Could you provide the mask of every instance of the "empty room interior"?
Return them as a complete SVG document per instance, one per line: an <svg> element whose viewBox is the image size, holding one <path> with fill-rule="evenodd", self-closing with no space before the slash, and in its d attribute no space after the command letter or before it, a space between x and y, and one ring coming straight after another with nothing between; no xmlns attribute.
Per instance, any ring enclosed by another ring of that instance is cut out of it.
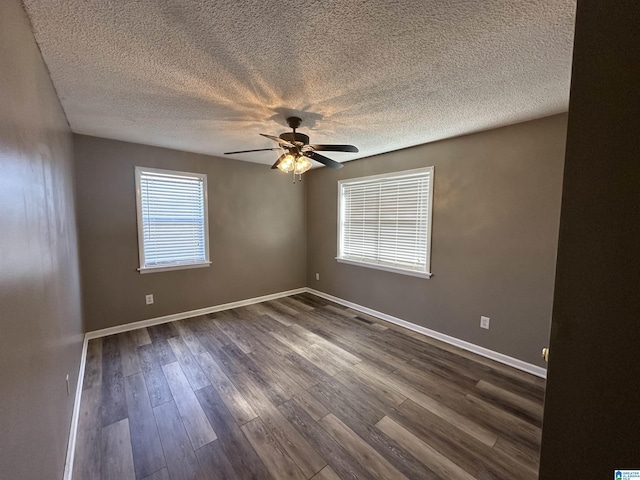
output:
<svg viewBox="0 0 640 480"><path fill-rule="evenodd" d="M356 479L431 479L494 480L588 478L640 479L638 383L640 320L640 170L639 97L640 8L633 1L539 0L492 1L225 1L2 0L0 10L0 478L9 480Z"/></svg>

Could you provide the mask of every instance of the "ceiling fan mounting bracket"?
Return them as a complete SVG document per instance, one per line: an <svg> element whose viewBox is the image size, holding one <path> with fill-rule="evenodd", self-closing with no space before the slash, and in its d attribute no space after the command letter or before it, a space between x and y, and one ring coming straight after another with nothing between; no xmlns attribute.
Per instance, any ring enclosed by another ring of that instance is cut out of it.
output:
<svg viewBox="0 0 640 480"><path fill-rule="evenodd" d="M289 127L295 130L299 127L302 121L302 119L298 117L293 116L291 117L287 117L286 121Z"/></svg>

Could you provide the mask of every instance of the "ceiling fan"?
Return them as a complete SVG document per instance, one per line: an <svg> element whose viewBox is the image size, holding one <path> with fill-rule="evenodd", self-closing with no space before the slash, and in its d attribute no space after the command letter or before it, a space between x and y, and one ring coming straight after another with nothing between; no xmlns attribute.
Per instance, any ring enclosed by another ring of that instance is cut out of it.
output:
<svg viewBox="0 0 640 480"><path fill-rule="evenodd" d="M280 134L279 137L263 134L259 134L265 137L275 141L279 143L279 147L262 149L229 152L225 152L225 155L275 150L284 150L284 152L273 165L272 169L277 168L284 172L288 173L293 171L294 175L300 175L308 170L312 165L309 159L314 160L331 168L343 168L342 164L316 152L319 151L348 152L354 153L360 151L355 146L338 144L309 144L309 136L296 132L302 121L299 117L287 117L286 122L293 131Z"/></svg>

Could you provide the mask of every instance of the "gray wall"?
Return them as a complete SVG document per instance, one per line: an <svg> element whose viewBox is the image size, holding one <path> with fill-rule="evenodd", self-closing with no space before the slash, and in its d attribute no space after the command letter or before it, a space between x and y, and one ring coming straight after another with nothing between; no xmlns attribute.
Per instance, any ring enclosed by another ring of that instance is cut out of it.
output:
<svg viewBox="0 0 640 480"><path fill-rule="evenodd" d="M534 121L438 142L350 162L341 170L319 169L307 174L308 269L307 283L310 287L519 359L542 366L539 349L547 345L550 325L567 115L559 115ZM424 279L336 262L337 210L337 181L343 179L421 167L435 165L431 279ZM481 314L491 318L491 328L487 331L479 327ZM320 281L315 280L315 272L320 273Z"/></svg>
<svg viewBox="0 0 640 480"><path fill-rule="evenodd" d="M73 188L72 140L69 128L19 0L3 0L0 5L0 393L0 476L4 479L61 479L62 475L82 345L82 328ZM68 396L65 379L69 373L71 390Z"/></svg>
<svg viewBox="0 0 640 480"><path fill-rule="evenodd" d="M304 185L292 183L291 177L262 165L86 136L74 135L83 297L87 332L150 318L202 308L305 286L306 259ZM206 173L208 177L210 244L211 267L144 274L139 274L134 171L134 166L140 166ZM156 303L146 306L144 296L151 293Z"/></svg>
<svg viewBox="0 0 640 480"><path fill-rule="evenodd" d="M551 348L543 427L540 478L552 480L567 478L613 478L614 469L640 469L640 146L639 113L640 55L640 9L636 0L616 2L578 2L570 106L551 340Z"/></svg>

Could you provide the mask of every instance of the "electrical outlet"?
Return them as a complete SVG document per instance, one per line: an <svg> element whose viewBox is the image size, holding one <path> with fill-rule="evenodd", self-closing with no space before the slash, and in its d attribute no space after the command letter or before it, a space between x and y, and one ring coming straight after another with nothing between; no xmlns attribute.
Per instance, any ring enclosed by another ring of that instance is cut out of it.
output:
<svg viewBox="0 0 640 480"><path fill-rule="evenodd" d="M145 295L145 300L147 305L153 304L154 302L153 294L147 294L149 295Z"/></svg>
<svg viewBox="0 0 640 480"><path fill-rule="evenodd" d="M67 394L69 397L70 393L70 387L69 380L69 376L67 373L66 378L66 384Z"/></svg>
<svg viewBox="0 0 640 480"><path fill-rule="evenodd" d="M489 329L490 325L490 319L489 317L481 316L480 326L485 329Z"/></svg>
<svg viewBox="0 0 640 480"><path fill-rule="evenodd" d="M316 272L315 277L318 282L320 280L320 276L319 273L317 273Z"/></svg>

